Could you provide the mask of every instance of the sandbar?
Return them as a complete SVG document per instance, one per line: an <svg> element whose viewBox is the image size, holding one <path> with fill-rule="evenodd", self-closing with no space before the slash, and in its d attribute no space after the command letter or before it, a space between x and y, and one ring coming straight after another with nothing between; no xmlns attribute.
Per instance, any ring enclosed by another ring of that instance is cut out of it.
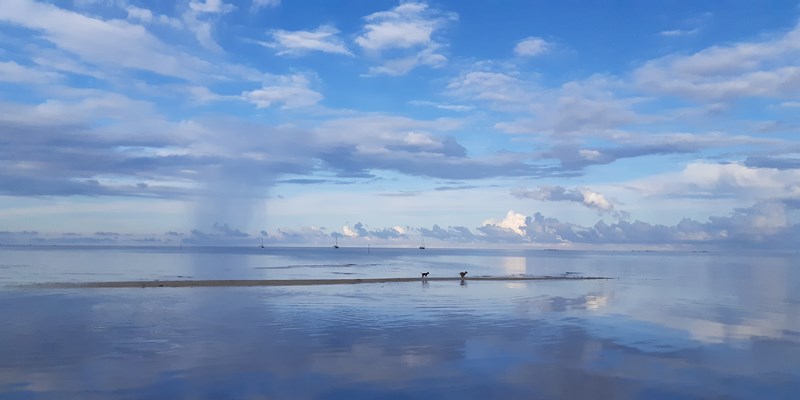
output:
<svg viewBox="0 0 800 400"><path fill-rule="evenodd" d="M59 289L78 288L147 288L170 287L242 287L265 286L304 286L391 283L450 281L523 281L546 280L598 280L611 279L606 277L582 276L479 276L462 279L458 277L431 277L423 279L418 277L410 278L403 277L387 278L361 278L339 279L299 279L269 280L165 280L131 281L81 282L56 282L26 285L26 287L37 288L55 288Z"/></svg>

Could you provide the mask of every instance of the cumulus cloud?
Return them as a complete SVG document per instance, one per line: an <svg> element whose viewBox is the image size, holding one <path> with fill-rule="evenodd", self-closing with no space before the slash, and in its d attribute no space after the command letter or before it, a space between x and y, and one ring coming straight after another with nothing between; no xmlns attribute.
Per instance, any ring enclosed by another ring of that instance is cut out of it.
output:
<svg viewBox="0 0 800 400"><path fill-rule="evenodd" d="M702 222L686 218L671 226L647 223L642 221L621 221L611 224L601 221L592 226L583 226L562 222L555 218L546 217L539 213L524 218L524 222L520 223L521 215L511 212L501 221L490 220L476 230L483 234L475 238L479 241L513 243L587 245L605 245L618 246L649 245L670 248L685 246L711 246L719 248L774 248L793 249L800 232L800 225L791 223L788 212L795 207L786 202L766 201L755 203L752 207L735 209L729 216L713 216Z"/></svg>
<svg viewBox="0 0 800 400"><path fill-rule="evenodd" d="M628 213L617 209L602 193L596 192L584 187L566 188L559 186L539 186L533 189L529 189L523 188L512 190L512 195L518 198L525 198L543 201L561 201L576 202L596 211L600 214L605 214L620 218L626 217Z"/></svg>
<svg viewBox="0 0 800 400"><path fill-rule="evenodd" d="M525 216L510 210L502 220L488 219L483 223L484 227L489 226L499 228L502 230L506 230L517 235L524 235L523 227L525 226Z"/></svg>
<svg viewBox="0 0 800 400"><path fill-rule="evenodd" d="M553 45L540 37L527 37L517 43L514 49L515 53L520 56L532 57L544 54L550 51Z"/></svg>
<svg viewBox="0 0 800 400"><path fill-rule="evenodd" d="M352 228L347 225L342 227L342 232L346 237L353 238L359 238L372 239L374 238L387 240L390 239L408 239L407 230L406 228L399 226L392 227L375 230L369 230L363 223L359 222L354 224Z"/></svg>
<svg viewBox="0 0 800 400"><path fill-rule="evenodd" d="M255 234L242 231L225 223L214 223L209 230L193 229L185 234L173 231L162 234L119 234L112 232L78 233L42 233L34 231L0 231L0 238L4 243L21 244L39 243L44 244L128 244L141 242L198 244L256 245L263 239L264 243L276 245L297 244L312 244L329 245L337 235L347 243L358 244L374 243L388 245L401 243L405 247L409 239L421 235L436 242L457 244L474 243L534 247L556 246L563 248L599 247L613 249L642 248L679 249L763 249L795 250L797 241L800 237L800 225L792 222L791 213L797 211L800 203L796 202L764 201L745 208L737 208L727 215L709 217L705 222L684 218L673 225L653 224L639 220L610 223L600 221L590 226L577 225L538 213L528 216L510 211L501 220L490 219L472 230L463 226L451 226L444 228L436 224L429 228L394 227L370 229L363 223L342 226L342 232L327 232L326 228L310 227L290 229L262 230Z"/></svg>
<svg viewBox="0 0 800 400"><path fill-rule="evenodd" d="M373 50L380 50L392 48L407 48L422 45L428 45L431 41L431 35L441 22L438 18L433 17L427 4L421 3L408 2L399 5L390 11L378 12L368 15L365 19L367 23L364 28L365 32L356 38L355 42L363 48Z"/></svg>
<svg viewBox="0 0 800 400"><path fill-rule="evenodd" d="M315 51L338 54L353 55L341 39L336 36L340 31L331 25L323 25L312 31L289 31L277 29L270 31L273 41L271 42L262 42L263 45L276 49L279 55L301 55L310 52Z"/></svg>
<svg viewBox="0 0 800 400"><path fill-rule="evenodd" d="M405 2L388 11L377 12L364 17L366 23L361 34L355 39L355 43L366 51L382 54L384 60L383 65L370 68L370 74L402 75L421 65L436 67L445 63L448 59L440 52L442 45L432 36L449 22L457 19L457 15L430 8L427 4L419 2Z"/></svg>

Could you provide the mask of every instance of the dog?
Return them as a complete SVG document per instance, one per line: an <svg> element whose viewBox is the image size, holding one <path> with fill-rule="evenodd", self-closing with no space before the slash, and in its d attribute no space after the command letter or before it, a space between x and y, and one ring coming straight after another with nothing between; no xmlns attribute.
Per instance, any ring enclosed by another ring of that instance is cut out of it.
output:
<svg viewBox="0 0 800 400"><path fill-rule="evenodd" d="M422 278L427 278L429 274L429 272L423 272L422 274L421 272Z"/></svg>
<svg viewBox="0 0 800 400"><path fill-rule="evenodd" d="M469 271L465 271L463 272L459 272L460 275L462 279L464 279L468 272Z"/></svg>

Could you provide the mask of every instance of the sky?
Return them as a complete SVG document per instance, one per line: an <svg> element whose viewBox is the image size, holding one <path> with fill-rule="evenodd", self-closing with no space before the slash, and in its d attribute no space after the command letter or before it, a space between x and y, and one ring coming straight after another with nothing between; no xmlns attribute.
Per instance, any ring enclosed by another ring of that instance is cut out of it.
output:
<svg viewBox="0 0 800 400"><path fill-rule="evenodd" d="M0 0L0 244L18 244L289 245L403 246L494 247L636 249L795 249L800 233L800 4L796 1L429 1L186 0L178 1L88 0L56 1Z"/></svg>

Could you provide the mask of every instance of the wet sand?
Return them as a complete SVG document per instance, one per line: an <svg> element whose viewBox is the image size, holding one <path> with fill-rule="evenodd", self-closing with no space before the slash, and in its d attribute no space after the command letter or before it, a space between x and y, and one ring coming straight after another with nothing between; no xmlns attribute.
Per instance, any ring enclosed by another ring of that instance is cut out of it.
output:
<svg viewBox="0 0 800 400"><path fill-rule="evenodd" d="M422 279L418 277L412 278L380 278L326 279L298 279L276 280L176 280L126 281L91 282L56 282L40 284L25 285L29 288L54 288L58 289L79 288L147 288L170 287L224 287L267 286L300 286L390 283L450 281L522 281L545 280L596 280L611 279L606 277L579 276L479 276L477 277L468 277L464 279L457 277L433 277Z"/></svg>

